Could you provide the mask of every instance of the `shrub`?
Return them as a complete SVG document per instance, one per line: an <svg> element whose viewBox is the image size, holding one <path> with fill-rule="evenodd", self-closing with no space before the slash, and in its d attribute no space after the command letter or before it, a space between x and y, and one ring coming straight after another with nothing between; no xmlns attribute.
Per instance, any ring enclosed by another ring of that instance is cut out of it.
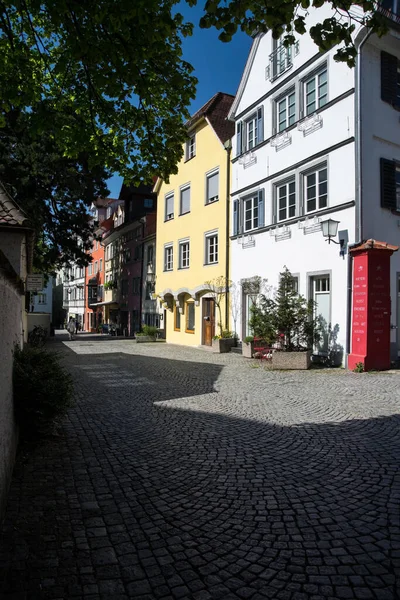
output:
<svg viewBox="0 0 400 600"><path fill-rule="evenodd" d="M229 339L234 338L234 333L228 330L222 330L221 334L221 338L225 339Z"/></svg>
<svg viewBox="0 0 400 600"><path fill-rule="evenodd" d="M14 350L13 381L14 407L17 423L20 429L21 440L32 440L51 432L57 420L66 414L68 408L72 406L73 390L73 381L71 375L61 366L59 357L56 353L47 351L41 348L34 348L27 345L22 349L16 346Z"/></svg>
<svg viewBox="0 0 400 600"><path fill-rule="evenodd" d="M357 362L353 370L353 372L358 373L363 373L364 371L364 364L361 362Z"/></svg>
<svg viewBox="0 0 400 600"><path fill-rule="evenodd" d="M155 337L156 337L158 329L154 326L144 325L142 328L142 334L146 336Z"/></svg>
<svg viewBox="0 0 400 600"><path fill-rule="evenodd" d="M250 343L254 341L254 336L246 336L244 340L245 343Z"/></svg>

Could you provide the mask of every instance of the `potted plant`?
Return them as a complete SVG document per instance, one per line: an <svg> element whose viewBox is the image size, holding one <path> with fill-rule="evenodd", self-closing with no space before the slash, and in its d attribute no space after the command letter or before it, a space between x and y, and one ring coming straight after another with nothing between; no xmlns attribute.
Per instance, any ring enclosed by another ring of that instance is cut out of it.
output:
<svg viewBox="0 0 400 600"><path fill-rule="evenodd" d="M138 343L149 342L155 342L157 339L157 327L154 326L144 325L141 332L136 333L136 340Z"/></svg>
<svg viewBox="0 0 400 600"><path fill-rule="evenodd" d="M253 357L254 349L254 336L246 336L243 341L242 346L242 356L246 358L251 358Z"/></svg>
<svg viewBox="0 0 400 600"><path fill-rule="evenodd" d="M294 285L294 278L286 267L280 275L278 290L274 299L261 295L258 305L252 306L252 316L250 320L250 324L255 336L261 338L275 348L272 358L272 367L278 369L308 369L311 364L311 357L313 348L320 338L320 327L319 320L315 316L314 303L298 294Z"/></svg>
<svg viewBox="0 0 400 600"><path fill-rule="evenodd" d="M236 340L235 336L231 331L227 330L221 330L221 334L213 337L212 347L215 352L221 353L225 353L230 352L231 348L235 346Z"/></svg>

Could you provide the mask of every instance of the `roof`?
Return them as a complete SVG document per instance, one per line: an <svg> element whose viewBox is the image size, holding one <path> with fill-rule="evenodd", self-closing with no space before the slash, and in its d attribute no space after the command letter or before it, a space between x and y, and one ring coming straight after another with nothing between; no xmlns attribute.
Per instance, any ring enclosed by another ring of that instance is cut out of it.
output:
<svg viewBox="0 0 400 600"><path fill-rule="evenodd" d="M97 208L101 208L106 207L113 202L117 201L117 199L112 198L108 197L106 198L98 197L93 203Z"/></svg>
<svg viewBox="0 0 400 600"><path fill-rule="evenodd" d="M3 225L29 227L29 222L26 216L23 211L19 207L11 198L7 192L3 184L0 181L0 225L5 226Z"/></svg>
<svg viewBox="0 0 400 600"><path fill-rule="evenodd" d="M188 129L192 128L200 119L207 118L221 142L224 143L234 135L234 124L227 120L228 114L235 98L233 95L222 92L217 92L214 96L199 109L185 124Z"/></svg>
<svg viewBox="0 0 400 600"><path fill-rule="evenodd" d="M388 242L383 242L372 239L369 239L361 243L361 244L350 249L350 252L353 253L372 249L379 250L385 250L393 252L397 251L400 247L393 245L386 243Z"/></svg>

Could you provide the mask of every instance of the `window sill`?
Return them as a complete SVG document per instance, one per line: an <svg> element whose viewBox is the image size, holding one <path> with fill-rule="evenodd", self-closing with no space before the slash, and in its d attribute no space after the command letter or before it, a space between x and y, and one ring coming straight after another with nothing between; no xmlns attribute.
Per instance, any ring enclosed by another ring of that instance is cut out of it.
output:
<svg viewBox="0 0 400 600"><path fill-rule="evenodd" d="M177 332L181 332L181 331L180 327L178 330L178 328L174 328L174 331Z"/></svg>
<svg viewBox="0 0 400 600"><path fill-rule="evenodd" d="M186 328L185 333L192 334L196 333L195 332L194 330L187 330Z"/></svg>
<svg viewBox="0 0 400 600"><path fill-rule="evenodd" d="M180 212L179 217L189 214L190 214L191 211L190 210L183 213L181 213Z"/></svg>
<svg viewBox="0 0 400 600"><path fill-rule="evenodd" d="M216 200L208 201L206 201L205 206L213 205L218 203L220 199L218 197Z"/></svg>
<svg viewBox="0 0 400 600"><path fill-rule="evenodd" d="M163 272L173 272L173 269L164 269Z"/></svg>
<svg viewBox="0 0 400 600"><path fill-rule="evenodd" d="M169 219L164 219L164 223L169 222L174 220L174 217L173 217Z"/></svg>
<svg viewBox="0 0 400 600"><path fill-rule="evenodd" d="M186 270L190 268L190 265L186 267L179 267L178 270Z"/></svg>
<svg viewBox="0 0 400 600"><path fill-rule="evenodd" d="M196 156L196 154L195 154L191 157L185 158L184 163L184 164L190 161L191 160L193 160Z"/></svg>
<svg viewBox="0 0 400 600"><path fill-rule="evenodd" d="M207 262L202 265L204 266L214 266L219 264L217 260L216 262Z"/></svg>

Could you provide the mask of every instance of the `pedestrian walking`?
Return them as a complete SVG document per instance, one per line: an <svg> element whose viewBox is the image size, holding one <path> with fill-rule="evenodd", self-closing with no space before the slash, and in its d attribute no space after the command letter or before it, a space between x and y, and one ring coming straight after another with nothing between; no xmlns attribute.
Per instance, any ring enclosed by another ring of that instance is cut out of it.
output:
<svg viewBox="0 0 400 600"><path fill-rule="evenodd" d="M70 317L67 327L67 330L69 335L69 339L70 341L74 339L73 336L75 335L76 331L76 324L74 319L72 318L74 317Z"/></svg>

